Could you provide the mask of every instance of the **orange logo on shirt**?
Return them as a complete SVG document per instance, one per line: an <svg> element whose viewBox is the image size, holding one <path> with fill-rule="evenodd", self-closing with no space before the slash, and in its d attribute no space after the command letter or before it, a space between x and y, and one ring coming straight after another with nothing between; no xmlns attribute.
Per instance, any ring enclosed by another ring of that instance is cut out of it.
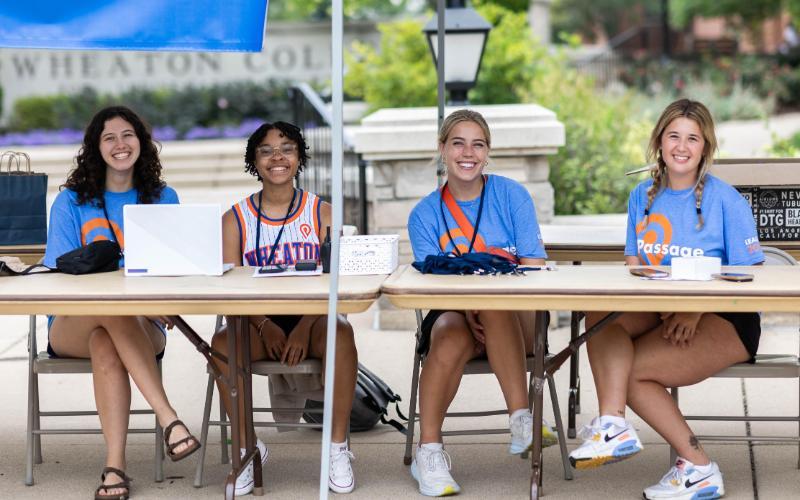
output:
<svg viewBox="0 0 800 500"><path fill-rule="evenodd" d="M647 262L643 262L644 264L655 265L660 265L665 256L661 249L669 247L672 237L672 226L668 218L661 214L650 214L649 218L645 218L637 224L636 228L638 252L640 255L640 261L643 261L641 253L647 257Z"/></svg>
<svg viewBox="0 0 800 500"><path fill-rule="evenodd" d="M84 245L96 241L114 239L124 250L124 238L122 229L115 222L111 221L111 226L115 234L112 235L108 226L108 221L104 218L95 218L87 221L81 228L81 243Z"/></svg>
<svg viewBox="0 0 800 500"><path fill-rule="evenodd" d="M312 229L310 225L306 223L302 223L304 224L301 224L299 229L300 229L301 234L307 239L311 233Z"/></svg>

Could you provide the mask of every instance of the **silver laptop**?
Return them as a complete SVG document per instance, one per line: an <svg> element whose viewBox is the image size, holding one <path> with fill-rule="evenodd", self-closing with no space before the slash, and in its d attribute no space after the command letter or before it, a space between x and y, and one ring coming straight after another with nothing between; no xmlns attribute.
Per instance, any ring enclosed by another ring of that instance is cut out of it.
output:
<svg viewBox="0 0 800 500"><path fill-rule="evenodd" d="M224 270L222 255L222 232L221 207L217 204L154 204L150 205L127 205L123 208L125 276L151 276L222 275Z"/></svg>

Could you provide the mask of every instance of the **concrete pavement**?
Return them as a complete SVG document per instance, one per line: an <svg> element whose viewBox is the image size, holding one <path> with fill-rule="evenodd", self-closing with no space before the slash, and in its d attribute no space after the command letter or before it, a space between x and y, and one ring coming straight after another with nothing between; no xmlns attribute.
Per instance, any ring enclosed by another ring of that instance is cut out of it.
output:
<svg viewBox="0 0 800 500"><path fill-rule="evenodd" d="M101 435L43 436L44 463L34 467L36 485L24 486L27 318L0 317L0 376L5 380L0 418L4 424L0 430L0 498L88 498L98 484L103 462L104 447ZM557 446L545 450L544 491L547 499L590 498L602 499L640 498L642 488L658 480L668 468L669 449L658 435L634 416L646 449L634 459L593 471L576 472L574 481L563 480ZM797 445L709 444L705 446L725 474L727 497L731 499L769 498L794 499L800 489ZM453 474L463 488L462 498L526 498L530 462L506 455L507 435L452 437L446 443L453 462ZM227 466L219 464L219 434L213 428L210 432L204 488L192 488L196 456L179 463L165 462L165 482L156 484L152 479L153 439L149 436L136 435L129 437L128 472L134 479L132 494L139 499L184 498L220 498ZM714 379L681 391L682 408L688 413L743 414L745 401L750 413L790 414L798 409L798 380L747 380ZM380 424L370 432L353 434L357 487L349 499L422 498L402 461L404 437L392 428ZM266 467L266 493L270 498L293 499L315 498L317 494L320 432L310 430L284 433L261 429L258 434L270 447L270 460ZM356 330L361 361L380 375L408 404L413 344L411 331L372 331L372 313L350 316ZM174 407L195 433L199 433L206 379L203 359L179 333L172 333L164 362L165 385ZM42 408L93 408L91 378L85 375L42 376ZM466 376L453 407L476 410L487 405L504 406L497 384L492 376ZM798 320L796 315L767 317L761 352L798 352ZM583 380L581 426L596 414L596 402L586 354L581 355ZM745 424L697 422L692 425L698 434L730 432L745 435ZM797 435L797 424L754 424L753 432L765 430L774 435ZM562 408L566 412L568 371L562 370L555 376ZM211 335L213 317L188 317L204 336ZM256 377L255 403L265 405L268 399L265 380ZM569 336L566 328L551 330L551 346L564 346ZM488 417L472 424L507 426L507 417ZM44 318L40 317L40 345L45 345ZM134 405L143 406L141 396L134 390ZM552 411L548 401L544 414L552 422ZM450 420L445 423L450 429L464 424Z"/></svg>

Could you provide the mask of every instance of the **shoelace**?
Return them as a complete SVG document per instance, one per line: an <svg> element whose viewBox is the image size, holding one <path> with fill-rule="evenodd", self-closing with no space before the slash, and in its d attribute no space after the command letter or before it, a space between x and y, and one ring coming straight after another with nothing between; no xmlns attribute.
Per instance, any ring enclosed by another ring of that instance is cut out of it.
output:
<svg viewBox="0 0 800 500"><path fill-rule="evenodd" d="M444 465L448 471L451 470L451 460L448 453L444 449L433 451L427 458L427 467L430 472L436 472L436 465L437 461Z"/></svg>
<svg viewBox="0 0 800 500"><path fill-rule="evenodd" d="M523 435L527 435L532 433L532 429L533 419L532 415L525 414L516 420L516 424L522 431Z"/></svg>
<svg viewBox="0 0 800 500"><path fill-rule="evenodd" d="M673 486L677 484L681 484L682 483L681 479L682 473L678 467L674 466L661 478L661 483L669 484Z"/></svg>
<svg viewBox="0 0 800 500"><path fill-rule="evenodd" d="M346 473L348 468L350 467L351 462L355 460L353 453L349 450L343 449L331 455L330 463L332 471L334 475L338 475L343 472ZM346 457L349 460L342 460Z"/></svg>
<svg viewBox="0 0 800 500"><path fill-rule="evenodd" d="M584 440L588 440L592 438L596 433L600 433L602 431L602 427L600 425L592 424L587 424L580 429L578 433L578 437Z"/></svg>

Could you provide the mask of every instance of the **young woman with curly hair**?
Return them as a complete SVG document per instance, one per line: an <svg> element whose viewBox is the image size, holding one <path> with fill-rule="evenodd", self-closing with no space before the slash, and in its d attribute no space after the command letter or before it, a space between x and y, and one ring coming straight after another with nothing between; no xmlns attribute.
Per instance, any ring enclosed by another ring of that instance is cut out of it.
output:
<svg viewBox="0 0 800 500"><path fill-rule="evenodd" d="M201 446L180 420L168 400L160 378L156 360L162 357L166 342L165 326L170 326L166 318L138 316L99 316L50 316L48 352L53 356L91 359L96 404L107 449L101 484L95 492L95 499L129 498L131 481L126 474L125 449L131 400L130 376L153 409L160 425L164 427L168 454L173 461L183 459ZM123 207L127 204L178 203L177 194L163 182L157 148L146 124L129 108L117 106L103 109L94 116L88 126L73 170L51 208L48 242L44 262L49 267L55 267L56 259L63 254L94 241L113 239L124 249L123 230Z"/></svg>
<svg viewBox="0 0 800 500"><path fill-rule="evenodd" d="M320 242L324 240L326 228L331 225L331 206L313 193L294 187L294 182L308 161L306 142L299 127L286 122L263 123L249 138L245 154L245 170L259 181L261 189L237 203L223 215L223 260L245 266L291 266L301 259L320 260ZM250 317L251 360L271 359L293 366L307 358L326 360L327 317L323 315L256 315ZM336 493L350 493L355 484L351 461L353 457L346 440L357 375L357 354L352 327L343 315L339 315L337 323L333 413L330 455L329 488ZM236 480L235 491L236 496L248 494L254 489L253 466L252 461ZM227 354L227 332L223 330L215 335L212 341L214 349ZM232 409L228 389L220 387L220 395L229 415ZM262 463L266 463L268 454L267 446L258 438L257 443ZM227 365L214 359L220 369L227 370Z"/></svg>

